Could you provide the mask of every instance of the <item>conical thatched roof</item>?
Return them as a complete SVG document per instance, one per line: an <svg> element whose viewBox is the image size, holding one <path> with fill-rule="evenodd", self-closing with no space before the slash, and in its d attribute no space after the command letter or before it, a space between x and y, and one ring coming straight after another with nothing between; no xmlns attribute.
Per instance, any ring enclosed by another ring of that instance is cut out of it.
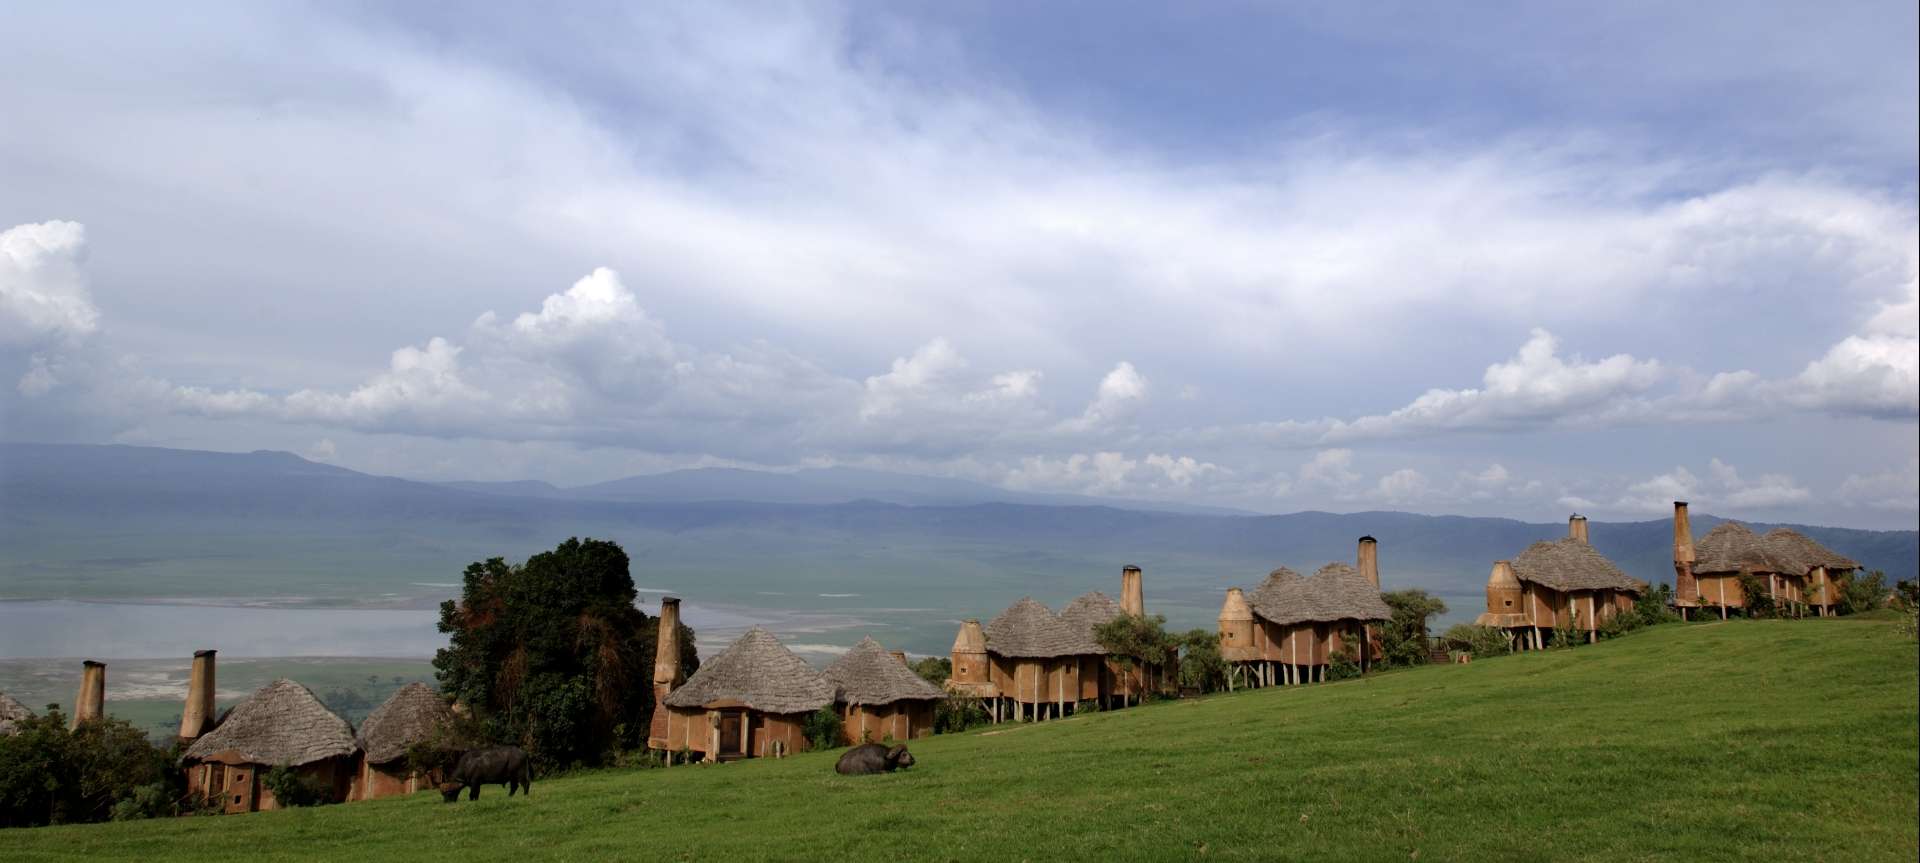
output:
<svg viewBox="0 0 1920 863"><path fill-rule="evenodd" d="M1277 570L1256 590L1252 600L1253 609L1262 617L1280 625L1343 620L1383 620L1391 617L1391 610L1381 598L1379 590L1353 566L1343 563L1330 563L1308 578L1300 578L1290 570Z"/></svg>
<svg viewBox="0 0 1920 863"><path fill-rule="evenodd" d="M409 746L431 740L438 728L454 720L454 714L445 700L423 683L415 682L402 687L367 716L358 733L357 742L369 762L377 764L393 761L406 755Z"/></svg>
<svg viewBox="0 0 1920 863"><path fill-rule="evenodd" d="M185 759L206 759L231 753L232 759L245 763L298 766L332 757L350 755L357 749L351 725L330 711L308 688L290 680L279 678L230 710L224 720L212 731L198 738L185 753Z"/></svg>
<svg viewBox="0 0 1920 863"><path fill-rule="evenodd" d="M1082 646L1081 639L1044 605L1028 597L1023 597L989 622L986 631L989 653L1012 658L1052 658L1077 654Z"/></svg>
<svg viewBox="0 0 1920 863"><path fill-rule="evenodd" d="M1815 567L1823 566L1831 570L1848 570L1860 568L1858 563L1825 547L1808 536L1787 528L1777 528L1762 536L1762 541L1774 559L1784 564L1790 561L1793 569L1786 571L1796 575L1804 575Z"/></svg>
<svg viewBox="0 0 1920 863"><path fill-rule="evenodd" d="M755 626L710 660L704 661L693 677L664 700L672 708L697 708L718 703L728 703L769 713L786 714L810 712L832 703L835 695L835 687L804 661L787 649L770 632Z"/></svg>
<svg viewBox="0 0 1920 863"><path fill-rule="evenodd" d="M874 638L866 637L852 649L829 665L822 674L836 689L835 701L848 704L879 705L907 699L936 699L944 696L942 692L888 652Z"/></svg>
<svg viewBox="0 0 1920 863"><path fill-rule="evenodd" d="M1523 581L1530 581L1558 591L1613 589L1635 593L1645 592L1646 584L1628 576L1589 544L1573 537L1566 537L1557 540L1536 542L1514 559L1511 564L1516 576Z"/></svg>
<svg viewBox="0 0 1920 863"><path fill-rule="evenodd" d="M10 736L18 732L16 723L31 718L34 714L18 701L4 693L0 693L0 736Z"/></svg>
<svg viewBox="0 0 1920 863"><path fill-rule="evenodd" d="M1695 544L1695 559L1693 570L1697 573L1737 572L1743 569L1760 573L1798 573L1796 562L1791 558L1783 556L1743 524L1735 522L1723 522L1712 529L1705 537Z"/></svg>
<svg viewBox="0 0 1920 863"><path fill-rule="evenodd" d="M1107 653L1095 636L1096 628L1126 613L1120 603L1098 591L1092 591L1073 600L1060 615L1060 621L1080 640L1076 653L1095 655Z"/></svg>

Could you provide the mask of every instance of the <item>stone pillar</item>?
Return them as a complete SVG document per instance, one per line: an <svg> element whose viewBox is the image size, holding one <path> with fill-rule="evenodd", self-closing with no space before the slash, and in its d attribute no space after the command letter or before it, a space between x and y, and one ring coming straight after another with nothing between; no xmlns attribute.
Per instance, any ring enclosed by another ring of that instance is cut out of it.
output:
<svg viewBox="0 0 1920 863"><path fill-rule="evenodd" d="M83 672L81 684L76 696L70 729L78 728L80 724L101 719L104 715L105 689L105 664L92 660L85 660L83 664Z"/></svg>
<svg viewBox="0 0 1920 863"><path fill-rule="evenodd" d="M1675 598L1679 601L1699 601L1699 593L1693 570L1695 554L1690 528L1687 501L1675 501L1673 520L1673 560L1676 573L1675 588Z"/></svg>
<svg viewBox="0 0 1920 863"><path fill-rule="evenodd" d="M1370 536L1363 536L1358 540L1357 567L1360 572L1377 590L1380 586L1380 576L1378 566L1377 540Z"/></svg>
<svg viewBox="0 0 1920 863"><path fill-rule="evenodd" d="M209 731L215 716L215 687L216 675L215 662L216 650L208 649L196 651L193 656L189 680L189 687L178 735L181 741L190 742Z"/></svg>
<svg viewBox="0 0 1920 863"><path fill-rule="evenodd" d="M1585 544L1590 544L1587 517L1575 514L1569 518L1569 536Z"/></svg>
<svg viewBox="0 0 1920 863"><path fill-rule="evenodd" d="M1127 565L1122 571L1121 604L1123 612L1131 615L1144 616L1143 574L1139 566Z"/></svg>

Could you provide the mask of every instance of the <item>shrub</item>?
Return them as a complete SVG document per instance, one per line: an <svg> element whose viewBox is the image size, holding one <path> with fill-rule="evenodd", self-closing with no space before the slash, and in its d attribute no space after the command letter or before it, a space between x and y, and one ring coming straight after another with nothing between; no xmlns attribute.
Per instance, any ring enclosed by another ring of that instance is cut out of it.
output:
<svg viewBox="0 0 1920 863"><path fill-rule="evenodd" d="M43 714L17 721L15 734L0 738L0 827L103 821L111 818L119 801L134 796L138 789L167 780L168 754L151 743L144 732L123 719L108 718L86 723L69 733L67 716L53 704Z"/></svg>
<svg viewBox="0 0 1920 863"><path fill-rule="evenodd" d="M1325 681L1336 681L1362 677L1362 669L1356 658L1359 654L1360 643L1357 638L1349 634L1341 636L1341 647L1331 653L1325 676Z"/></svg>
<svg viewBox="0 0 1920 863"><path fill-rule="evenodd" d="M1178 681L1183 690L1190 689L1203 693L1224 689L1228 668L1219 651L1219 637L1217 633L1203 629L1193 629L1179 637L1180 653Z"/></svg>
<svg viewBox="0 0 1920 863"><path fill-rule="evenodd" d="M911 666L913 671L927 681L937 687L944 687L945 683L951 678L952 670L952 664L950 659L945 657L929 656L916 661Z"/></svg>
<svg viewBox="0 0 1920 863"><path fill-rule="evenodd" d="M1775 601L1769 590L1768 582L1750 573L1741 573L1739 580L1745 599L1745 615L1752 619L1770 618L1783 616L1781 608Z"/></svg>
<svg viewBox="0 0 1920 863"><path fill-rule="evenodd" d="M1875 570L1867 573L1856 572L1845 579L1840 598L1839 613L1844 614L1861 613L1878 609L1883 605L1888 591L1885 585L1885 575L1883 571Z"/></svg>
<svg viewBox="0 0 1920 863"><path fill-rule="evenodd" d="M1382 650L1387 664L1405 666L1426 663L1428 659L1428 625L1433 616L1447 613L1447 607L1443 601L1420 589L1409 589L1383 593L1382 598L1392 610L1391 619L1380 629Z"/></svg>
<svg viewBox="0 0 1920 863"><path fill-rule="evenodd" d="M172 789L164 782L155 782L132 789L131 793L115 802L110 811L110 820L117 821L141 820L150 818L169 817L179 814L180 808L176 803Z"/></svg>
<svg viewBox="0 0 1920 863"><path fill-rule="evenodd" d="M1570 648L1585 640L1585 634L1578 624L1580 612L1576 609L1572 609L1569 614L1565 623L1554 627L1553 646L1557 648Z"/></svg>
<svg viewBox="0 0 1920 863"><path fill-rule="evenodd" d="M829 706L824 706L808 716L803 724L803 733L812 748L818 750L838 748L843 745L843 724L839 715Z"/></svg>
<svg viewBox="0 0 1920 863"><path fill-rule="evenodd" d="M1095 639L1108 653L1108 657L1125 674L1130 674L1136 666L1144 668L1146 680L1152 681L1170 657L1177 662L1180 640L1164 630L1165 619L1163 615L1146 616L1123 614L1096 627L1094 634Z"/></svg>
<svg viewBox="0 0 1920 863"><path fill-rule="evenodd" d="M1652 586L1637 599L1633 607L1633 613L1638 619L1640 625L1655 625L1678 621L1679 617L1671 607L1673 600L1673 588L1665 583Z"/></svg>
<svg viewBox="0 0 1920 863"><path fill-rule="evenodd" d="M284 807L300 807L322 805L334 802L332 785L321 778L303 773L285 764L273 767L260 777L261 783L273 796L277 804Z"/></svg>
<svg viewBox="0 0 1920 863"><path fill-rule="evenodd" d="M1442 635L1452 648L1466 650L1477 659L1487 657L1505 655L1511 651L1510 636L1500 628L1461 623L1450 628Z"/></svg>
<svg viewBox="0 0 1920 863"><path fill-rule="evenodd" d="M992 718L980 698L969 694L952 694L935 703L935 733L957 733L976 726L988 724Z"/></svg>

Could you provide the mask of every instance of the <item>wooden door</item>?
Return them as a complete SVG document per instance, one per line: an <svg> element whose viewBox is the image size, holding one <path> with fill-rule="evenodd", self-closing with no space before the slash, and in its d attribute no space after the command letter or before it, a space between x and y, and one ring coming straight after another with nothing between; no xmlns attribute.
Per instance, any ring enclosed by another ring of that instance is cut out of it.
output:
<svg viewBox="0 0 1920 863"><path fill-rule="evenodd" d="M721 715L720 736L720 753L737 753L742 751L742 727L743 715L737 712L726 712Z"/></svg>

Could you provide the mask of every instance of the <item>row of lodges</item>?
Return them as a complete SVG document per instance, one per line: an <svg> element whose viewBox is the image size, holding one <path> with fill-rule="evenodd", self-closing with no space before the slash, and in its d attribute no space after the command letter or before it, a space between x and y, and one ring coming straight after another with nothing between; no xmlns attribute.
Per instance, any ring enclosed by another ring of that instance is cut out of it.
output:
<svg viewBox="0 0 1920 863"><path fill-rule="evenodd" d="M1569 629L1588 642L1597 641L1599 629L1608 618L1631 609L1636 599L1646 593L1649 584L1626 575L1619 567L1591 546L1587 518L1576 514L1570 517L1568 535L1558 540L1535 542L1514 559L1495 561L1486 586L1486 610L1477 617L1475 624L1505 630L1514 649L1541 649L1547 645L1546 632Z"/></svg>
<svg viewBox="0 0 1920 863"><path fill-rule="evenodd" d="M309 689L291 680L277 679L219 715L215 710L215 650L195 652L178 737L185 748L181 761L189 792L216 801L220 810L229 813L270 810L280 807L261 779L275 766L285 765L330 787L335 801L354 801L405 794L431 786L433 778L411 771L407 757L410 746L434 740L437 730L454 717L451 708L434 690L418 682L403 686L371 713L358 729L326 707ZM105 717L106 665L90 659L83 664L82 683L75 701L72 728ZM0 734L12 733L14 723L32 714L16 701L0 694Z"/></svg>
<svg viewBox="0 0 1920 863"><path fill-rule="evenodd" d="M1096 590L1075 598L1058 614L1031 597L1022 597L982 627L978 619L963 620L952 647L948 691L980 698L992 721L1057 718L1074 711L1081 702L1095 702L1104 707L1138 698L1154 685L1141 658L1112 657L1094 635L1099 627L1124 615L1145 616L1142 569L1131 565L1123 567L1119 602Z"/></svg>
<svg viewBox="0 0 1920 863"><path fill-rule="evenodd" d="M818 672L764 629L755 626L701 666L691 678L680 681L678 631L679 599L663 597L654 675L655 709L650 725L648 748L664 752L669 764L682 755L717 763L751 757L779 757L810 748L805 729L808 716L830 706L841 718L845 743L901 741L927 736L933 729L935 706L944 693L911 669L903 651L888 651L870 636Z"/></svg>
<svg viewBox="0 0 1920 863"><path fill-rule="evenodd" d="M1744 608L1747 602L1743 576L1766 582L1769 597L1776 603L1815 609L1820 616L1831 614L1840 597L1840 585L1861 565L1794 530L1779 527L1760 536L1738 522L1722 522L1697 543L1693 542L1687 502L1675 501L1673 515L1673 556L1675 571L1675 604L1684 617L1694 608L1716 607L1724 620L1728 608Z"/></svg>
<svg viewBox="0 0 1920 863"><path fill-rule="evenodd" d="M1364 670L1383 656L1375 625L1391 618L1391 610L1381 597L1377 541L1369 535L1359 538L1355 566L1337 562L1327 564L1307 578L1284 566L1273 570L1250 594L1237 587L1228 588L1219 617L1220 651L1229 668L1228 687L1290 685L1323 680L1335 654L1343 651L1349 638L1358 647L1354 659Z"/></svg>

